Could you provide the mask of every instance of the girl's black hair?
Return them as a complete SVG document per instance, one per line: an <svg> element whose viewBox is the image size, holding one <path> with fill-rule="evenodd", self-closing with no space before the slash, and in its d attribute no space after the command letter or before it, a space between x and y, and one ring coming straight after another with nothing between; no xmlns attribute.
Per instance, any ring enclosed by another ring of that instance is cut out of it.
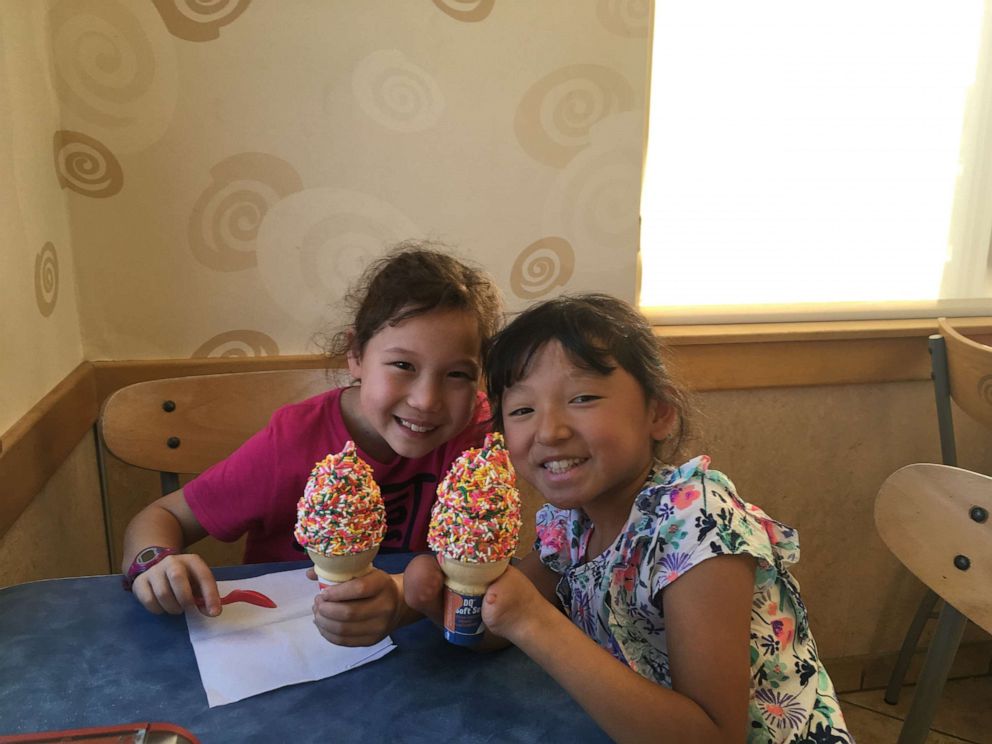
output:
<svg viewBox="0 0 992 744"><path fill-rule="evenodd" d="M564 295L536 304L521 313L488 343L484 357L488 394L497 428L503 427L502 398L507 389L526 376L536 353L549 342L557 340L577 366L608 376L619 365L636 379L648 400L656 399L672 407L677 414L677 422L666 443L674 453L687 435L688 400L686 392L674 382L664 363L661 346L646 319L626 302L606 294Z"/></svg>

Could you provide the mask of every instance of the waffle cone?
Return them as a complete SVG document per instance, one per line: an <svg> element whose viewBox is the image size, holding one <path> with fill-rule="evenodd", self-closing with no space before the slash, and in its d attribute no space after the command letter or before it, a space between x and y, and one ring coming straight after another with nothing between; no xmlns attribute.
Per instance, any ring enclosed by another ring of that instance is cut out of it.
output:
<svg viewBox="0 0 992 744"><path fill-rule="evenodd" d="M370 572L372 568L372 563L379 550L378 545L373 548L359 553L340 555L324 555L308 548L307 551L314 564L315 570L319 579L329 582L340 583L363 575Z"/></svg>
<svg viewBox="0 0 992 744"><path fill-rule="evenodd" d="M500 576L506 569L509 563L509 558L497 561L482 563L472 563L444 557L440 563L441 568L446 576L445 585L460 594L467 595L480 595L484 594L488 586Z"/></svg>

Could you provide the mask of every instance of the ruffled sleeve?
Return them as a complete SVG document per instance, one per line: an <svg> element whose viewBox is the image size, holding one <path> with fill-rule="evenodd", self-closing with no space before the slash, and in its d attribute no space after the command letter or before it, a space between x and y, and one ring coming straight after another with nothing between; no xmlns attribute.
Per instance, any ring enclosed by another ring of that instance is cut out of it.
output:
<svg viewBox="0 0 992 744"><path fill-rule="evenodd" d="M740 499L731 481L721 472L708 470L709 458L703 455L677 468L668 468L660 472L651 485L640 493L636 505L640 515L639 528L631 534L631 551L639 537L647 557L641 564L648 575L641 578L655 596L676 579L703 561L716 556L746 554L757 559L756 592L781 592L780 600L792 603L797 619L797 635L804 636L808 631L805 608L799 596L798 586L786 568L799 560L798 532L771 518L759 508Z"/></svg>

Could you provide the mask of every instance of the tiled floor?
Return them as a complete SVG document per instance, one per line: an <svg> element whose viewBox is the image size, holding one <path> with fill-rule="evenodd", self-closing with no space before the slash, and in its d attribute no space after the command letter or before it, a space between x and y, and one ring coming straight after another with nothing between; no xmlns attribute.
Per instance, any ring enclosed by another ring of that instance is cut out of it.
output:
<svg viewBox="0 0 992 744"><path fill-rule="evenodd" d="M992 676L983 676L948 681L926 744L992 744ZM842 708L849 727L858 744L895 744L902 724L912 698L913 686L908 686L903 690L899 704L893 707L883 701L883 689L841 694Z"/></svg>

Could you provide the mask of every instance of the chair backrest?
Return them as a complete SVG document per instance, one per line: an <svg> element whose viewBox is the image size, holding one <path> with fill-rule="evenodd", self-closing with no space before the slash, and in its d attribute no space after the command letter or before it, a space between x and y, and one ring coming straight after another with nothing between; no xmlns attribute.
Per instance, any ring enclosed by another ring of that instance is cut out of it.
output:
<svg viewBox="0 0 992 744"><path fill-rule="evenodd" d="M266 424L272 412L282 405L303 400L331 388L347 384L350 379L347 369L297 369L287 370L208 375L154 380L133 384L116 391L105 401L100 418L100 430L107 449L122 461L139 467L166 473L198 473L227 456Z"/></svg>
<svg viewBox="0 0 992 744"><path fill-rule="evenodd" d="M988 337L968 337L953 328L946 318L939 318L938 323L939 331L945 342L950 395L960 408L970 416L992 428L992 347L980 342L977 338L984 339Z"/></svg>
<svg viewBox="0 0 992 744"><path fill-rule="evenodd" d="M905 466L887 477L876 497L874 515L877 531L891 552L922 582L969 619L987 631L992 632L992 477L945 465L925 463Z"/></svg>

